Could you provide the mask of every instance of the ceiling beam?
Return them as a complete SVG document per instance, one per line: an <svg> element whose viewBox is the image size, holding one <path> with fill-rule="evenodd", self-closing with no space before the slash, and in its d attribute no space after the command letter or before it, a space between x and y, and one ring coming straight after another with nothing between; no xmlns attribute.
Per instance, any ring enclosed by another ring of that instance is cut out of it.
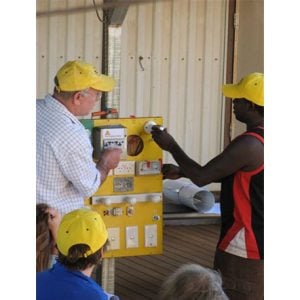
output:
<svg viewBox="0 0 300 300"><path fill-rule="evenodd" d="M107 17L108 25L121 26L125 18L131 1L125 0L104 0L104 4L111 5L113 7L106 10L105 11Z"/></svg>
<svg viewBox="0 0 300 300"><path fill-rule="evenodd" d="M127 11L128 7L131 5L141 5L149 3L153 3L155 1L164 2L168 2L173 0L115 0L117 1L111 0L104 0L104 2L100 4L96 5L97 9L102 10L109 10L115 8L122 8ZM36 17L48 17L56 15L69 14L79 13L93 10L95 9L94 5L88 5L84 6L80 6L72 8L61 9L57 9L44 11L39 11L36 13ZM120 16L114 18L121 20L121 15L124 14L124 11L119 11L121 12L116 11L115 13L116 15L120 14Z"/></svg>

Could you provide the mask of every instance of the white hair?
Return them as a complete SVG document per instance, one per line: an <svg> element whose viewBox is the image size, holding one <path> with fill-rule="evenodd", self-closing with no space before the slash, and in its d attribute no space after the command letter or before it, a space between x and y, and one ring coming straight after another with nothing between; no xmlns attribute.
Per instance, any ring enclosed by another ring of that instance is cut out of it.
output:
<svg viewBox="0 0 300 300"><path fill-rule="evenodd" d="M227 300L229 299L224 292L222 288L222 281L221 277L219 273L215 271L201 266L196 264L184 264L166 279L161 288L159 295L159 300Z"/></svg>

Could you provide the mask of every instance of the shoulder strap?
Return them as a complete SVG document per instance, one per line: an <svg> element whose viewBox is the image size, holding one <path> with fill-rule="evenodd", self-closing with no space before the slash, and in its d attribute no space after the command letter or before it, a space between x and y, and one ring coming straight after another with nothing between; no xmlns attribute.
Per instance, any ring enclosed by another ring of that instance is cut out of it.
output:
<svg viewBox="0 0 300 300"><path fill-rule="evenodd" d="M246 132L242 134L243 135L241 136L246 135L252 136L256 138L260 141L261 141L262 144L264 144L264 138L260 135L258 133L252 132Z"/></svg>

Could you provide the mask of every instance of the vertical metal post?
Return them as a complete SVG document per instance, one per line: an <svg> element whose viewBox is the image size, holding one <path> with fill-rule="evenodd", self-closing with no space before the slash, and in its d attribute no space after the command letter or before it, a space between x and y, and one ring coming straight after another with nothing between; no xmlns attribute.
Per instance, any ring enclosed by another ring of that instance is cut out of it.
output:
<svg viewBox="0 0 300 300"><path fill-rule="evenodd" d="M105 13L103 13L103 34L102 53L102 73L108 75L108 29L107 14ZM101 104L101 111L107 111L107 93L102 93ZM106 118L106 115L105 115L100 118Z"/></svg>
<svg viewBox="0 0 300 300"><path fill-rule="evenodd" d="M112 92L108 94L107 99L107 104L109 108L116 109L119 113L120 105L120 83L121 61L121 44L122 30L121 26L109 26L108 33L109 31L108 37L109 35L108 42L108 74L113 77L116 81L116 85ZM113 116L116 117L118 116Z"/></svg>
<svg viewBox="0 0 300 300"><path fill-rule="evenodd" d="M115 280L115 258L104 258L102 262L102 276L101 285L103 289L109 293L114 294Z"/></svg>

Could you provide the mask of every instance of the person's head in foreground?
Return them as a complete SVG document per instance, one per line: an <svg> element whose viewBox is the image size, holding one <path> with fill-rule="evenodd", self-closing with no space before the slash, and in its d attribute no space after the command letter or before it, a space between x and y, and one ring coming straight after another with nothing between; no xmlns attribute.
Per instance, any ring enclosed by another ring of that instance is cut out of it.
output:
<svg viewBox="0 0 300 300"><path fill-rule="evenodd" d="M163 284L160 291L159 296L159 300L228 300L228 298L225 294L222 288L222 281L220 275L215 271L201 266L196 264L187 264L182 266L169 276Z"/></svg>
<svg viewBox="0 0 300 300"><path fill-rule="evenodd" d="M49 261L51 255L56 253L55 244L57 233L59 222L60 224L61 216L57 209L51 207L45 203L38 203L36 206L36 271L39 272L45 270L49 267Z"/></svg>
<svg viewBox="0 0 300 300"><path fill-rule="evenodd" d="M62 220L58 230L57 243L58 253L59 251L58 261L68 269L71 270L85 270L89 268L93 268L101 259L103 254L103 250L108 238L108 233L105 225L100 215L93 210L82 208L73 211L65 215Z"/></svg>
<svg viewBox="0 0 300 300"><path fill-rule="evenodd" d="M36 300L59 300L70 299L74 300L91 299L104 300L113 299L117 300L120 298L108 293L97 283L91 277L92 271L102 258L103 250L108 238L108 233L104 223L100 215L96 212L89 209L82 208L73 211L63 216L58 229L57 240L58 256L57 263L49 270L37 273L36 286Z"/></svg>

